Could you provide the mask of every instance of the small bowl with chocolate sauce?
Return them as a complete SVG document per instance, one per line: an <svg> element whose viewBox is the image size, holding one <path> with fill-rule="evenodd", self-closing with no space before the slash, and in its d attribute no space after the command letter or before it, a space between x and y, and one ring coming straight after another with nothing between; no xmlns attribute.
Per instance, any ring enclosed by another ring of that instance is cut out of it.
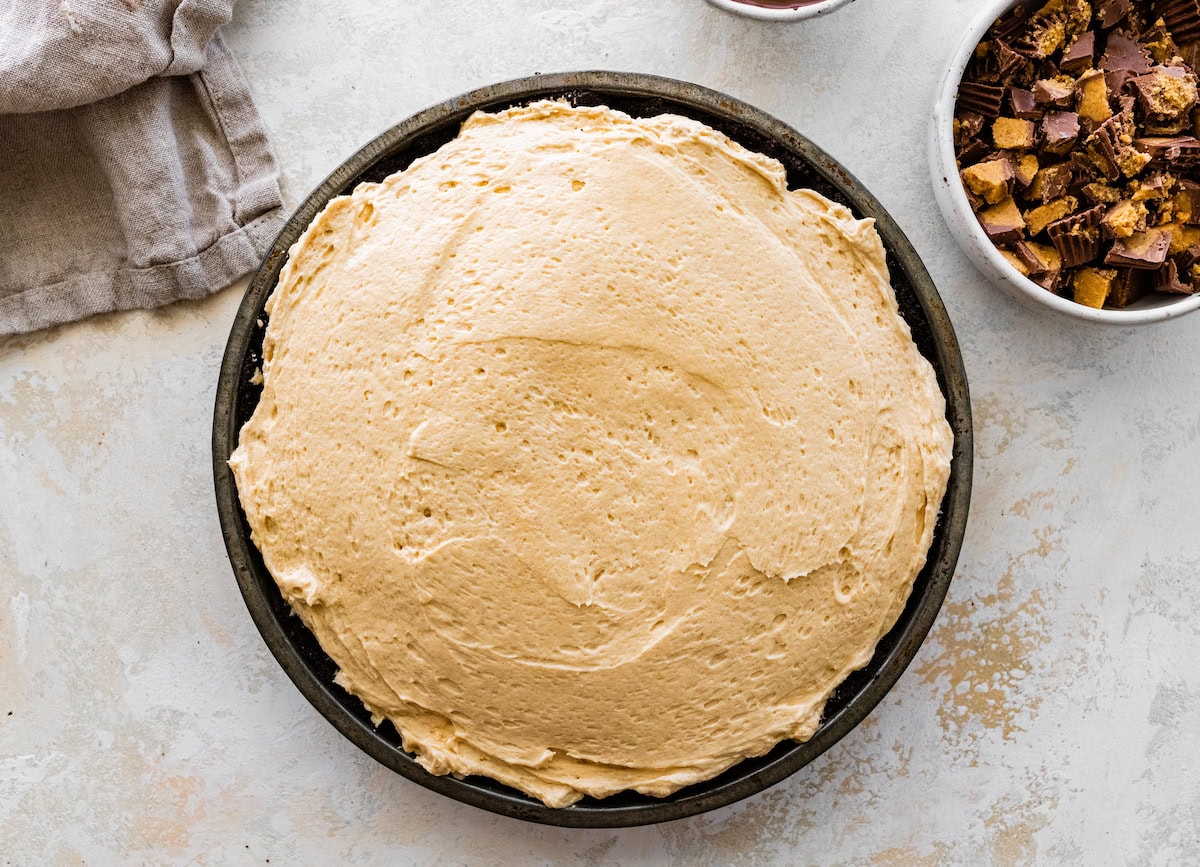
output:
<svg viewBox="0 0 1200 867"><path fill-rule="evenodd" d="M707 0L714 6L743 17L776 22L790 22L808 19L826 14L848 4L854 0Z"/></svg>
<svg viewBox="0 0 1200 867"><path fill-rule="evenodd" d="M1066 0L1047 9L1045 2L990 2L968 29L947 65L931 118L928 152L935 194L950 231L983 274L1021 301L1071 317L1105 324L1134 325L1166 320L1200 309L1200 104L1196 69L1200 64L1200 10L1195 3L1154 3L1149 0Z"/></svg>

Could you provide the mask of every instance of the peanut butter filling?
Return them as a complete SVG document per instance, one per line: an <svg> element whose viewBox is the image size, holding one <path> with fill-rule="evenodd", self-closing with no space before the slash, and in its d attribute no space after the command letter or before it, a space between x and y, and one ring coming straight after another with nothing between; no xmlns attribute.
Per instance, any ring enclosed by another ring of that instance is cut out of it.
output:
<svg viewBox="0 0 1200 867"><path fill-rule="evenodd" d="M337 681L400 731L405 745L431 773L486 774L557 807L630 789L661 797L780 743L812 736L833 688L864 663L900 614L927 553L949 470L951 436L935 377L900 318L874 226L811 191L787 191L783 167L695 121L672 115L636 120L613 110L548 102L469 118L457 138L400 173L331 201L293 248L268 307L262 397L230 461L256 545L286 598L340 668Z"/></svg>

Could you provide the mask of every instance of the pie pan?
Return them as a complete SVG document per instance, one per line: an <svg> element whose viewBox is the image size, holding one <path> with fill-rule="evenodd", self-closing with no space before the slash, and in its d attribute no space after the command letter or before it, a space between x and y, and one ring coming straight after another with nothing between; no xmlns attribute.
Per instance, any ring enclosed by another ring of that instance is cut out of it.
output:
<svg viewBox="0 0 1200 867"><path fill-rule="evenodd" d="M419 784L467 804L528 821L572 827L622 827L674 820L724 806L769 787L808 764L859 724L897 681L930 629L949 586L966 527L972 468L972 430L967 383L955 334L932 281L908 240L874 197L830 157L785 124L732 97L688 83L646 75L592 71L541 75L484 87L417 113L383 133L348 159L308 196L285 226L251 282L235 318L219 374L213 426L214 475L219 518L232 567L249 612L274 656L308 701L347 738L378 761ZM780 160L787 169L789 187L808 187L851 208L856 216L874 218L887 252L887 262L901 311L921 352L932 364L947 402L947 417L955 436L951 475L927 562L897 623L879 644L870 663L843 682L829 700L817 733L805 743L783 742L763 756L745 760L719 776L660 799L628 792L601 800L586 798L569 808L555 809L490 779L431 775L401 748L399 735L389 722L375 728L361 702L332 682L337 668L282 597L252 541L227 461L262 391L254 382L267 317L263 309L292 245L326 202L365 181L379 181L454 138L463 119L478 110L493 111L550 97L585 105L604 105L640 117L672 112L702 121L749 148Z"/></svg>

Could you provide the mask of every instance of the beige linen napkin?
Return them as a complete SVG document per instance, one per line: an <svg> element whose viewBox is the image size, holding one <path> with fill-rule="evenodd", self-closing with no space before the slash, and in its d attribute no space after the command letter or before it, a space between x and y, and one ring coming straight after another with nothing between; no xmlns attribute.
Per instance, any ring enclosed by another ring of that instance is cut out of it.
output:
<svg viewBox="0 0 1200 867"><path fill-rule="evenodd" d="M105 311L158 306L181 298L198 298L224 287L257 265L283 223L275 161L241 73L216 31L230 19L233 0L0 0L0 335L30 331Z"/></svg>

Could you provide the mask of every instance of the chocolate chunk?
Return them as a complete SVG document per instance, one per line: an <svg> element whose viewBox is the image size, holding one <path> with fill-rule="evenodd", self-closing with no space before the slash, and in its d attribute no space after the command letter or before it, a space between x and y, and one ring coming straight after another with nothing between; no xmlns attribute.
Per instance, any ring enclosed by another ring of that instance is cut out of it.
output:
<svg viewBox="0 0 1200 867"><path fill-rule="evenodd" d="M1100 0L1096 5L1096 14L1101 26L1105 28L1111 28L1124 19L1131 9L1131 0Z"/></svg>
<svg viewBox="0 0 1200 867"><path fill-rule="evenodd" d="M1087 31L1077 38L1064 53L1059 65L1061 69L1072 74L1077 75L1093 66L1095 46L1095 31Z"/></svg>
<svg viewBox="0 0 1200 867"><path fill-rule="evenodd" d="M994 153L991 147L981 140L976 140L959 151L959 164L971 164L980 161L990 154Z"/></svg>
<svg viewBox="0 0 1200 867"><path fill-rule="evenodd" d="M1037 102L1031 91L1011 86L1008 91L1010 106L1016 118L1027 120L1036 120L1041 118L1044 112Z"/></svg>
<svg viewBox="0 0 1200 867"><path fill-rule="evenodd" d="M1072 216L1067 217L1050 224L1047 229L1052 242L1062 258L1064 267L1074 267L1085 264L1097 256L1100 249L1100 233L1099 224L1105 209L1102 205Z"/></svg>
<svg viewBox="0 0 1200 867"><path fill-rule="evenodd" d="M1190 135L1180 137L1141 137L1134 139L1133 145L1150 156L1154 161L1167 165L1176 170L1200 167L1200 141Z"/></svg>
<svg viewBox="0 0 1200 867"><path fill-rule="evenodd" d="M1074 145L1080 132L1080 127L1077 113L1071 112L1063 112L1051 111L1046 113L1041 124L1041 134L1044 151L1050 154L1063 155L1069 152Z"/></svg>
<svg viewBox="0 0 1200 867"><path fill-rule="evenodd" d="M1025 223L1020 212L1012 198L1010 197L981 211L978 215L982 228L992 241L997 244L1010 244L1020 239L1022 232L1025 228Z"/></svg>
<svg viewBox="0 0 1200 867"><path fill-rule="evenodd" d="M1003 102L1004 88L995 86L969 82L963 82L958 89L958 105L961 109L981 115L986 118L995 118L999 116Z"/></svg>
<svg viewBox="0 0 1200 867"><path fill-rule="evenodd" d="M973 112L962 112L954 117L953 126L954 141L957 147L965 146L982 131L985 119L980 115Z"/></svg>
<svg viewBox="0 0 1200 867"><path fill-rule="evenodd" d="M1033 87L1033 91L1036 101L1042 105L1063 108L1069 108L1074 101L1075 90L1073 86L1053 78L1038 80Z"/></svg>
<svg viewBox="0 0 1200 867"><path fill-rule="evenodd" d="M1134 76L1129 70L1119 69L1114 70L1107 70L1104 72L1107 88L1110 93L1121 93L1125 88L1129 80Z"/></svg>
<svg viewBox="0 0 1200 867"><path fill-rule="evenodd" d="M1148 51L1124 33L1118 31L1109 34L1106 45L1106 49L1099 65L1106 70L1123 70L1135 75L1148 73L1151 69L1151 61Z"/></svg>
<svg viewBox="0 0 1200 867"><path fill-rule="evenodd" d="M1191 284L1182 282L1178 268L1175 261L1168 259L1162 267L1153 272L1152 285L1154 291L1167 294L1184 295L1190 295L1193 291Z"/></svg>
<svg viewBox="0 0 1200 867"><path fill-rule="evenodd" d="M1171 231L1154 229L1136 233L1128 238L1116 240L1104 259L1105 264L1115 265L1146 270L1152 270L1161 266L1166 259L1171 239Z"/></svg>
<svg viewBox="0 0 1200 867"><path fill-rule="evenodd" d="M1168 26L1173 40L1178 44L1200 39L1200 7L1195 0L1158 0L1155 4L1157 10Z"/></svg>

